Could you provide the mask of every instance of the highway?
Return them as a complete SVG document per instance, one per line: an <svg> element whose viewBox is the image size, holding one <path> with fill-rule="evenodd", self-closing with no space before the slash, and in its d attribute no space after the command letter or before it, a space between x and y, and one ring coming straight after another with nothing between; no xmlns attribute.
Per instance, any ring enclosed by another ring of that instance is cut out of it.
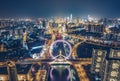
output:
<svg viewBox="0 0 120 81"><path fill-rule="evenodd" d="M86 74L86 73L81 64L74 64L75 69L76 68L78 75L80 79L80 81L90 81Z"/></svg>

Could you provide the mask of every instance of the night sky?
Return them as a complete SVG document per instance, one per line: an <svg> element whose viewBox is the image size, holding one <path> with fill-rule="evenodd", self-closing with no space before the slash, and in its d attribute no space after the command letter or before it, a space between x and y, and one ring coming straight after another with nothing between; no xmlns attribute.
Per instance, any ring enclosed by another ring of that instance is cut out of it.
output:
<svg viewBox="0 0 120 81"><path fill-rule="evenodd" d="M67 15L72 13L74 17L75 16L84 16L89 14L92 15L98 15L104 17L120 17L120 0L0 0L0 17L47 17L56 15L60 15L62 14Z"/></svg>

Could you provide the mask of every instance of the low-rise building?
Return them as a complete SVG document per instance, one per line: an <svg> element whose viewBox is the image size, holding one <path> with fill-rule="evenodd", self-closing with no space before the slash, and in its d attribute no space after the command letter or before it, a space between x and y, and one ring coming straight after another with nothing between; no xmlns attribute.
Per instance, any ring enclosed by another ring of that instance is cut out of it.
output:
<svg viewBox="0 0 120 81"><path fill-rule="evenodd" d="M3 67L5 66L1 67L0 66L1 71L0 72L0 81L8 81L9 80L8 76L7 67Z"/></svg>

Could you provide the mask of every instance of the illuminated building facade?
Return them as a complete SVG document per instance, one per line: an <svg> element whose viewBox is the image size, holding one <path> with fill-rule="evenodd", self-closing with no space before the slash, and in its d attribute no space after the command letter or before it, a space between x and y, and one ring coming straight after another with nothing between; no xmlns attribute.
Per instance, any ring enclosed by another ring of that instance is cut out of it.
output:
<svg viewBox="0 0 120 81"><path fill-rule="evenodd" d="M103 61L105 58L107 53L106 50L94 49L93 48L93 51L92 60L93 58L91 68L91 73L97 74L100 75L101 67L103 63Z"/></svg>
<svg viewBox="0 0 120 81"><path fill-rule="evenodd" d="M26 64L28 65L15 65L17 66L10 68L12 67L5 67L7 66L3 67L0 67L1 70L2 68L2 71L0 73L0 81L31 81L31 75L30 70L31 72L30 67L31 69L31 64Z"/></svg>
<svg viewBox="0 0 120 81"><path fill-rule="evenodd" d="M120 68L120 59L119 59L109 58L111 59L106 59L105 62L105 67L102 72L104 74L102 75L101 76L102 81L120 81L120 72L119 74Z"/></svg>
<svg viewBox="0 0 120 81"><path fill-rule="evenodd" d="M89 24L86 28L87 31L89 32L102 33L103 33L105 29L104 25L98 24L93 24L95 25Z"/></svg>
<svg viewBox="0 0 120 81"><path fill-rule="evenodd" d="M109 54L107 56L107 51L105 50L93 49L93 58L92 56L93 59L91 69L91 73L95 74L96 75L102 80L100 81L120 81L120 72L119 74L120 68L120 50L118 49L111 49Z"/></svg>
<svg viewBox="0 0 120 81"><path fill-rule="evenodd" d="M104 66L106 67L102 68L102 71L101 74L102 72L101 76L101 80L104 81L120 81L120 50L116 49L111 49L110 54L108 58L104 60Z"/></svg>
<svg viewBox="0 0 120 81"><path fill-rule="evenodd" d="M42 22L42 27L46 27L46 21L45 18Z"/></svg>

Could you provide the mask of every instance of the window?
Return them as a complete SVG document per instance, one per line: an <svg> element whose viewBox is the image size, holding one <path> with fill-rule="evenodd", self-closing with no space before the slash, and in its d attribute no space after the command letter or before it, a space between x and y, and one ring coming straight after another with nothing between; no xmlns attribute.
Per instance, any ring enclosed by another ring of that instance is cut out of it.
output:
<svg viewBox="0 0 120 81"><path fill-rule="evenodd" d="M111 74L109 74L113 77L117 77L118 76L118 72L116 71L111 71Z"/></svg>
<svg viewBox="0 0 120 81"><path fill-rule="evenodd" d="M100 63L96 63L96 68L99 68L100 67Z"/></svg>
<svg viewBox="0 0 120 81"><path fill-rule="evenodd" d="M98 55L101 56L102 55L102 51L98 51Z"/></svg>
<svg viewBox="0 0 120 81"><path fill-rule="evenodd" d="M110 54L110 57L115 57L113 56L114 54L114 50L112 50Z"/></svg>
<svg viewBox="0 0 120 81"><path fill-rule="evenodd" d="M117 81L117 80L112 78L108 81Z"/></svg>
<svg viewBox="0 0 120 81"><path fill-rule="evenodd" d="M97 72L101 71L99 69L95 69L96 73Z"/></svg>
<svg viewBox="0 0 120 81"><path fill-rule="evenodd" d="M112 66L113 69L115 69L119 68L119 64L117 63L113 63Z"/></svg>
<svg viewBox="0 0 120 81"><path fill-rule="evenodd" d="M101 62L101 58L99 56L97 59L97 62Z"/></svg>
<svg viewBox="0 0 120 81"><path fill-rule="evenodd" d="M120 57L120 50L117 54L117 57Z"/></svg>

